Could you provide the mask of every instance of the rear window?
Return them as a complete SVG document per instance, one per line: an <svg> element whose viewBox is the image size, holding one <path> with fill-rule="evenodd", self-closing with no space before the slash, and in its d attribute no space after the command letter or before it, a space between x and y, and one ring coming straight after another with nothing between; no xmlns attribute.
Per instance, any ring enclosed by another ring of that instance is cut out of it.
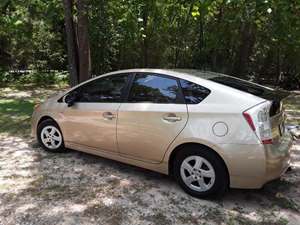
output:
<svg viewBox="0 0 300 225"><path fill-rule="evenodd" d="M240 79L222 74L211 72L195 70L176 70L174 71L181 72L182 72L195 76L205 79L210 80L223 85L228 86L253 95L263 98L267 100L275 101L279 101L284 98L288 96L288 92L278 90L274 90L270 88L265 87Z"/></svg>
<svg viewBox="0 0 300 225"><path fill-rule="evenodd" d="M201 102L203 100L210 94L210 90L202 86L186 80L180 79L180 83L185 100L186 104L197 104Z"/></svg>
<svg viewBox="0 0 300 225"><path fill-rule="evenodd" d="M246 92L257 96L261 96L266 92L272 91L265 88L264 88L246 81L240 80L235 78L223 76L215 76L208 79L211 80L217 83L219 83L233 88Z"/></svg>
<svg viewBox="0 0 300 225"><path fill-rule="evenodd" d="M209 79L213 81L245 92L263 98L267 100L275 101L279 101L288 96L288 93L283 91L270 89L253 83L228 76L216 76Z"/></svg>

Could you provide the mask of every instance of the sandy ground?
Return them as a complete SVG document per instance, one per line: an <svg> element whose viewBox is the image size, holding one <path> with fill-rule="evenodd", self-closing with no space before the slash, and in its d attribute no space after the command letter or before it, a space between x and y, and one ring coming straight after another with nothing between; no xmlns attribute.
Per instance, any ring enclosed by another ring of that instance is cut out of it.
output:
<svg viewBox="0 0 300 225"><path fill-rule="evenodd" d="M295 141L293 148L293 170L285 175L279 180L272 182L259 190L230 190L223 199L213 201L196 199L183 192L180 188L171 178L154 172L87 154L74 151L58 154L48 153L44 151L30 138L10 133L0 133L0 225L31 224L113 224L126 224L130 225L139 224L244 224L300 224L300 140Z"/></svg>

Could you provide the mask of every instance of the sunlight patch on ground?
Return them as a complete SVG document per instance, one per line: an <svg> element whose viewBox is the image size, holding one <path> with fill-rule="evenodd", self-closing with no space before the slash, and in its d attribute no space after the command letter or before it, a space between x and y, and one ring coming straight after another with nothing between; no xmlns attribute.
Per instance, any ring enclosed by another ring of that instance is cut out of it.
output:
<svg viewBox="0 0 300 225"><path fill-rule="evenodd" d="M31 150L28 144L23 139L16 137L8 137L2 136L0 139L0 153L1 151L0 160L0 193L13 193L17 194L28 187L36 179L37 169L31 168L37 164L36 160L36 156Z"/></svg>
<svg viewBox="0 0 300 225"><path fill-rule="evenodd" d="M63 224L72 224L75 219L78 223L127 224L139 224L148 222L150 224L192 224L197 223L222 224L285 224L287 220L294 224L299 220L299 211L295 211L294 204L300 200L299 190L300 184L299 154L300 152L299 143L293 147L293 154L296 158L296 169L289 174L285 175L280 183L266 187L266 191L262 190L231 190L222 201L212 201L195 199L183 192L176 183L164 176L156 173L83 153L73 152L62 154L53 154L45 152L27 139L1 135L0 140L1 145L0 172L0 201L6 203L0 205L0 224L13 224L6 221L21 221L29 223L46 223L50 218L53 223L63 217ZM278 192L282 193L276 198Z"/></svg>
<svg viewBox="0 0 300 225"><path fill-rule="evenodd" d="M30 117L32 104L41 94L52 94L53 90L47 91L42 90L25 90L20 95L10 94L1 103L7 108L0 108L0 123L7 124L16 129L6 128L6 134L0 131L0 224L126 224L130 225L139 224L239 224L266 224L270 225L299 224L300 218L300 141L295 142L292 153L294 170L282 176L281 180L270 183L260 190L237 190L233 189L221 200L200 200L192 197L183 192L175 182L166 176L142 169L99 157L73 151L62 154L52 154L44 151L34 142L29 138L23 138L24 132L28 132L30 127L30 120L25 120L22 124L20 118ZM293 102L298 102L300 97L296 96L289 100L289 107L297 108ZM288 114L295 117L300 115L298 111ZM6 88L6 94L13 91ZM21 134L17 133L21 129Z"/></svg>

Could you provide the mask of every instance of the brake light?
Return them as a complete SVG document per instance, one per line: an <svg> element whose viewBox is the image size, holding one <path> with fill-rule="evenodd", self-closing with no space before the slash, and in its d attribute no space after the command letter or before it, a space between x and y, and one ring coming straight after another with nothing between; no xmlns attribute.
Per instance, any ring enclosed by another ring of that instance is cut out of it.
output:
<svg viewBox="0 0 300 225"><path fill-rule="evenodd" d="M271 144L273 143L272 136L272 132L270 118L269 113L271 105L271 104L272 103L267 101L253 107L244 112L243 111L243 115L249 125L261 142L263 144Z"/></svg>
<svg viewBox="0 0 300 225"><path fill-rule="evenodd" d="M273 142L273 140L271 139L265 139L267 140L262 140L262 143L265 144L272 144Z"/></svg>
<svg viewBox="0 0 300 225"><path fill-rule="evenodd" d="M243 115L248 123L252 130L255 131L255 127L253 121L251 117L247 112L243 112Z"/></svg>

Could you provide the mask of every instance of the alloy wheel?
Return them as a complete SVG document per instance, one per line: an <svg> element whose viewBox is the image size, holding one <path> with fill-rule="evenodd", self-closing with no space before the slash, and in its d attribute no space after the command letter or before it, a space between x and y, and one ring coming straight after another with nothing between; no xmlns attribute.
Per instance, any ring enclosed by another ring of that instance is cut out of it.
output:
<svg viewBox="0 0 300 225"><path fill-rule="evenodd" d="M214 185L215 179L216 178L215 171L211 163L204 158L200 156L194 155L188 157L183 160L180 168L180 172L183 182L191 189L198 192L204 192L208 190Z"/></svg>
<svg viewBox="0 0 300 225"><path fill-rule="evenodd" d="M62 136L58 128L54 127L56 126L48 125L50 126L45 126L42 130L40 136L41 134L41 139L43 143L47 148L52 149L52 150L57 149L61 146L62 142Z"/></svg>

